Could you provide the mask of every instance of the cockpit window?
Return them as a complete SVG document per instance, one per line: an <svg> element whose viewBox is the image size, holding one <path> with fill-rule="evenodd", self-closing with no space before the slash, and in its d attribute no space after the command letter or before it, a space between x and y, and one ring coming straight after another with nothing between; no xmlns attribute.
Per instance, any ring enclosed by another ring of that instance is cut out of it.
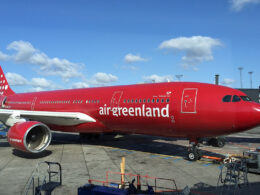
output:
<svg viewBox="0 0 260 195"><path fill-rule="evenodd" d="M252 101L252 99L250 97L246 96L240 96L243 101Z"/></svg>
<svg viewBox="0 0 260 195"><path fill-rule="evenodd" d="M241 100L239 96L235 95L234 94L232 101L233 102L239 102Z"/></svg>
<svg viewBox="0 0 260 195"><path fill-rule="evenodd" d="M223 97L222 101L225 102L231 102L231 97L233 96L229 95L227 95Z"/></svg>

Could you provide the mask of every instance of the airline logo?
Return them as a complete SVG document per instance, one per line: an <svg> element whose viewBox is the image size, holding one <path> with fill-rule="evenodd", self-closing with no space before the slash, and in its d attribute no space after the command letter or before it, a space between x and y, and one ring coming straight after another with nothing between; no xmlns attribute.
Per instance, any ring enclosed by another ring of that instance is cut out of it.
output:
<svg viewBox="0 0 260 195"><path fill-rule="evenodd" d="M99 107L99 114L108 116L111 115L117 117L121 116L143 117L169 117L169 104L162 108L156 107L150 108L152 107L146 107L144 103L141 107L107 107L106 104L102 107Z"/></svg>

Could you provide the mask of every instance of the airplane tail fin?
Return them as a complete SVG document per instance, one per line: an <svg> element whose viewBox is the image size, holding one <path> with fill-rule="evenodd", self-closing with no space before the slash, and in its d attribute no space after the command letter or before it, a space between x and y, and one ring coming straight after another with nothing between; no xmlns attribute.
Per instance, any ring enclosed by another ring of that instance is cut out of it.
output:
<svg viewBox="0 0 260 195"><path fill-rule="evenodd" d="M6 78L4 74L1 65L0 68L0 96L7 96L15 94L13 91L10 87Z"/></svg>

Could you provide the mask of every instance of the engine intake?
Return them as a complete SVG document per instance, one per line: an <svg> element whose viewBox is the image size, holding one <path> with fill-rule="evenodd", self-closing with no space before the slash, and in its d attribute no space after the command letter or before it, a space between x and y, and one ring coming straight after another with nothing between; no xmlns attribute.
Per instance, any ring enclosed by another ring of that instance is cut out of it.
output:
<svg viewBox="0 0 260 195"><path fill-rule="evenodd" d="M17 148L15 149L21 150L27 152L35 153L39 153L46 149L50 143L51 139L51 132L49 128L45 125L39 122L35 121L28 121L24 122L21 122L17 123L9 129L7 136L8 136L8 141L12 147Z"/></svg>

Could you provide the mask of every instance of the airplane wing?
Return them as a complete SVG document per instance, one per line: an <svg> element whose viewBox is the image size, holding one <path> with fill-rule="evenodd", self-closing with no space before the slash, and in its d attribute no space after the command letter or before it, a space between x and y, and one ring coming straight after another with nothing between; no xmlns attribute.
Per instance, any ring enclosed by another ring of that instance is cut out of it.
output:
<svg viewBox="0 0 260 195"><path fill-rule="evenodd" d="M38 121L47 124L59 125L64 126L68 126L77 125L83 123L96 122L96 120L90 116L86 114L79 112L60 112L40 111L34 111L20 110L0 109L0 119L4 122L11 116L23 118L25 119Z"/></svg>

